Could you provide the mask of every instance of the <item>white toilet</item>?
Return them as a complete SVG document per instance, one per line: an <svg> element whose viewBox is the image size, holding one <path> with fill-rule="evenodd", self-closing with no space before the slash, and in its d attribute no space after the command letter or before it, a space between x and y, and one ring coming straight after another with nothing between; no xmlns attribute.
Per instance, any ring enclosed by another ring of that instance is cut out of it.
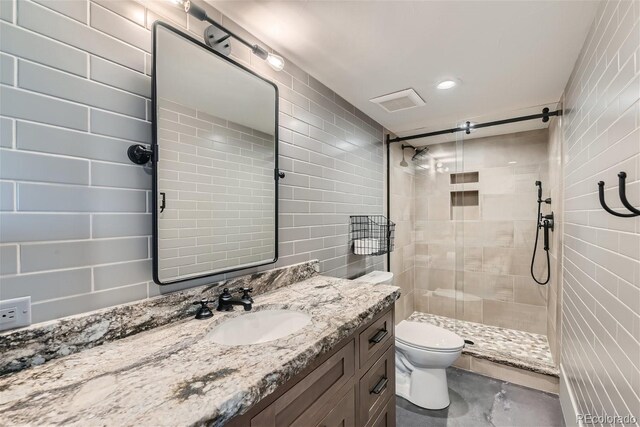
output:
<svg viewBox="0 0 640 427"><path fill-rule="evenodd" d="M395 328L396 340L396 394L416 405L426 409L438 410L448 407L450 403L446 374L446 370L461 354L464 344L464 340L456 334L450 331L427 323L405 321L399 323Z"/></svg>
<svg viewBox="0 0 640 427"><path fill-rule="evenodd" d="M393 285L393 279L394 275L392 272L378 271L372 271L372 272L357 278L353 281L359 282L363 282L374 285L382 284L385 285Z"/></svg>
<svg viewBox="0 0 640 427"><path fill-rule="evenodd" d="M395 327L396 345L396 394L401 397L422 408L436 410L448 407L450 403L446 374L446 370L461 354L464 344L464 340L456 334L450 331L428 323L414 322L404 320ZM374 271L354 280L366 282L370 284L393 284L393 272Z"/></svg>

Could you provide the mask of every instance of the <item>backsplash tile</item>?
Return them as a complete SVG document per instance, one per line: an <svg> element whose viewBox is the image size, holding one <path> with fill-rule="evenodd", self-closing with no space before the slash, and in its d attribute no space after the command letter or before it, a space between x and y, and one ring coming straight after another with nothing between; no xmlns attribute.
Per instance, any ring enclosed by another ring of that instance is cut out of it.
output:
<svg viewBox="0 0 640 427"><path fill-rule="evenodd" d="M0 294L6 279L22 281L40 274L51 278L61 294L35 286L15 290L16 296L32 294L34 323L221 280L223 276L160 288L151 281L150 258L151 213L151 181L146 169L132 164L125 153L131 143L150 143L151 27L156 18L166 21L199 38L207 24L194 20L169 2L83 0L57 1L1 0L0 47L3 62L17 64L17 75L3 73L9 80L1 87L0 157L38 161L39 168L2 168L0 175L0 208L15 225L1 246L4 260L15 248L16 260L0 273ZM284 71L276 72L238 43L233 43L233 58L277 83L280 96L280 166L288 176L280 182L279 253L278 267L318 258L322 274L350 278L374 269L383 269L383 257L362 257L351 254L348 245L348 217L352 214L381 214L383 210L383 128L287 59ZM252 41L265 45L205 2L198 2L211 16ZM67 284L54 279L86 269L92 272L79 283ZM46 229L31 228L35 215L44 215ZM234 277L257 269L229 274Z"/></svg>

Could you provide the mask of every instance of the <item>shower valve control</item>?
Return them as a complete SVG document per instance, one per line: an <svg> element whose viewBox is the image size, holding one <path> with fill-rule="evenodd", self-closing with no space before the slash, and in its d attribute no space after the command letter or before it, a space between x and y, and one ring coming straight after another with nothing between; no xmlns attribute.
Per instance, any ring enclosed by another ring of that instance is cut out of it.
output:
<svg viewBox="0 0 640 427"><path fill-rule="evenodd" d="M552 231L554 231L554 213L552 212L549 214L545 215L541 214L539 223L538 227L541 228L545 227L551 230Z"/></svg>

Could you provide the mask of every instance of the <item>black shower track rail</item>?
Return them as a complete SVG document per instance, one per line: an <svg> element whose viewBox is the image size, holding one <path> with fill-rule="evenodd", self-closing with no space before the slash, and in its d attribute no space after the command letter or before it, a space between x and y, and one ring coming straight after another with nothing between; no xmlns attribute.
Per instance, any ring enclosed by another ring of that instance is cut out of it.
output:
<svg viewBox="0 0 640 427"><path fill-rule="evenodd" d="M461 126L453 128L436 131L417 134L400 137L391 138L389 133L386 137L387 168L386 172L387 184L386 188L387 216L391 220L391 214L390 209L391 205L390 198L390 147L392 143L405 141L460 132L464 132L468 135L472 130L524 121L540 119L544 122L548 122L550 117L563 115L561 109L553 111L546 107L542 109L542 113L505 119L471 125L471 122L467 121L465 126ZM391 252L387 252L387 271L391 271Z"/></svg>
<svg viewBox="0 0 640 427"><path fill-rule="evenodd" d="M471 130L518 122L538 119L542 119L543 122L547 122L551 116L562 116L562 110L550 111L549 108L544 108L542 113L500 120L477 124L471 124L471 122L466 121L466 126L461 126L453 128L401 137L391 138L386 139L388 143L400 142L446 134L461 132L465 132L469 134Z"/></svg>

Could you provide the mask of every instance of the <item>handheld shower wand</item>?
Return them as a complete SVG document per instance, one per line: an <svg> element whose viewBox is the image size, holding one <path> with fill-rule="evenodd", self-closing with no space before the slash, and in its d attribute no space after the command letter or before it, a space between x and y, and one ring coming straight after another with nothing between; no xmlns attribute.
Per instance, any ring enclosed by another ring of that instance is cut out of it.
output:
<svg viewBox="0 0 640 427"><path fill-rule="evenodd" d="M549 232L554 230L554 213L552 212L547 215L542 215L541 208L542 203L551 204L551 199L549 198L542 200L542 185L541 181L536 181L535 184L538 188L537 193L537 200L538 206L537 215L536 234L530 270L531 275L535 282L541 285L545 285L549 282L550 278ZM543 248L546 252L547 264L547 276L544 281L540 281L535 277L534 270L535 259L536 255L540 229L544 229L543 239L544 244Z"/></svg>

